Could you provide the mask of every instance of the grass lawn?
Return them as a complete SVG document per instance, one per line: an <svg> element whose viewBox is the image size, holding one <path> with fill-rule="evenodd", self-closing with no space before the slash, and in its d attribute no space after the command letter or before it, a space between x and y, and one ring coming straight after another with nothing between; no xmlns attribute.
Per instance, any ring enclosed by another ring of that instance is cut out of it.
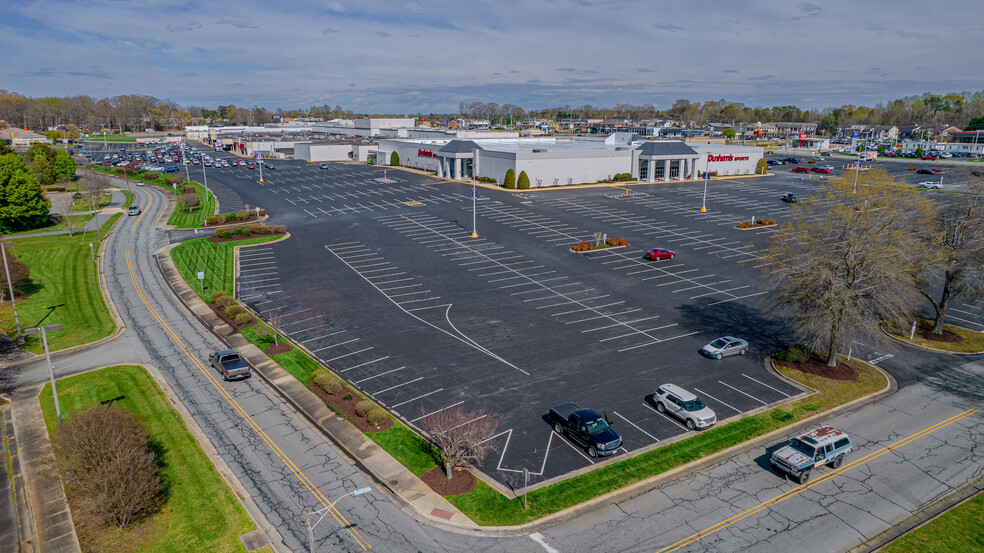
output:
<svg viewBox="0 0 984 553"><path fill-rule="evenodd" d="M47 334L49 349L54 351L94 341L111 334L116 328L99 289L96 265L91 259L89 243L97 243L94 233L73 236L61 235L15 239L12 248L18 259L30 268L30 280L23 288L24 295L16 300L21 329L58 323L63 328ZM4 303L0 308L0 328L10 336L15 336L15 323L10 303ZM28 336L24 349L36 353L43 353L39 336Z"/></svg>
<svg viewBox="0 0 984 553"><path fill-rule="evenodd" d="M789 404L704 431L691 437L531 492L529 496L530 508L524 512L522 497L510 500L480 481L471 493L448 497L449 501L480 525L512 525L526 523L701 458L803 419L819 411L829 409L881 389L885 383L884 377L872 367L851 361L861 375L856 382L835 381L789 369L781 368L780 373L815 389L820 393Z"/></svg>
<svg viewBox="0 0 984 553"><path fill-rule="evenodd" d="M118 398L113 405L134 412L145 426L163 456L163 476L170 486L166 507L151 519L123 533L112 530L89 536L87 551L125 553L132 551L167 552L207 551L212 552L245 552L238 536L253 530L255 526L154 380L141 366L115 366L59 380L58 395L63 418L70 418L73 411L99 405L101 401ZM46 385L40 397L49 434L53 436L57 433L57 423L50 385Z"/></svg>
<svg viewBox="0 0 984 553"><path fill-rule="evenodd" d="M83 137L84 140L92 142L136 142L138 138L132 137L113 135L99 136L95 135L91 135Z"/></svg>
<svg viewBox="0 0 984 553"><path fill-rule="evenodd" d="M3 235L6 237L14 238L21 236L45 232L69 231L69 217L71 221L71 228L77 230L85 226L95 215L86 214L84 215L71 215L67 217L59 216L51 216L47 225L28 230Z"/></svg>
<svg viewBox="0 0 984 553"><path fill-rule="evenodd" d="M246 240L214 243L210 243L206 237L189 240L171 250L171 257L177 269L188 284L207 304L210 300L209 296L213 291L224 290L232 294L234 263L234 247L269 242L280 238L280 236L262 236ZM203 292L197 277L198 271L204 271L205 275Z"/></svg>
<svg viewBox="0 0 984 553"><path fill-rule="evenodd" d="M199 199L199 206L192 208L186 208L179 201L174 211L168 220L168 224L178 228L196 228L203 227L205 222L205 215L211 215L215 213L215 197L210 192L207 196L204 186L196 182L185 179L183 183L190 184L194 187Z"/></svg>
<svg viewBox="0 0 984 553"><path fill-rule="evenodd" d="M984 333L978 332L968 329L944 323L944 331L951 332L959 336L962 340L958 342L950 342L936 341L923 338L917 334L912 341L910 340L907 333L903 336L894 335L898 338L906 342L916 344L921 346L943 350L958 353L975 353L984 351Z"/></svg>
<svg viewBox="0 0 984 553"><path fill-rule="evenodd" d="M885 553L908 553L916 551L923 551L937 553L960 553L984 551L984 499L984 494L978 494L974 498L945 513L918 529L898 539L880 550Z"/></svg>

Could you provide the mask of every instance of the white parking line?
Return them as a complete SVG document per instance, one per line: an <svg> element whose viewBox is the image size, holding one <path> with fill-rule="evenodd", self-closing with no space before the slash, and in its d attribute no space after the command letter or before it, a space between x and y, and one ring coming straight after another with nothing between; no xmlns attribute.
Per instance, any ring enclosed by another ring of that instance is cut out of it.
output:
<svg viewBox="0 0 984 553"><path fill-rule="evenodd" d="M658 442L661 440L650 434L616 411L613 411L614 414L622 419L629 424L655 441Z"/></svg>
<svg viewBox="0 0 984 553"><path fill-rule="evenodd" d="M423 415L411 420L412 423L416 422L419 420L426 418L435 414L457 406L463 404L465 401L460 401L453 404L424 415ZM493 438L497 436L506 433L504 432L492 437Z"/></svg>
<svg viewBox="0 0 984 553"><path fill-rule="evenodd" d="M374 349L373 347L369 347L364 349L349 353L340 356L327 360L327 362L331 362L340 359L353 355L357 354Z"/></svg>
<svg viewBox="0 0 984 553"><path fill-rule="evenodd" d="M401 367L380 373L360 380L354 381L354 383L358 384L381 376L402 370L406 368L406 366L401 366Z"/></svg>
<svg viewBox="0 0 984 553"><path fill-rule="evenodd" d="M433 394L443 391L443 387L433 391L400 403L390 406L394 409L407 403L418 400Z"/></svg>
<svg viewBox="0 0 984 553"><path fill-rule="evenodd" d="M722 381L719 380L719 383L756 401L763 405L767 405L767 403L761 400L756 397L749 394Z"/></svg>
<svg viewBox="0 0 984 553"><path fill-rule="evenodd" d="M745 374L741 372L741 375L761 385L771 389L779 393L788 398L790 396L782 391L756 379Z"/></svg>
<svg viewBox="0 0 984 553"><path fill-rule="evenodd" d="M312 353L316 353L325 350L340 346L356 341L360 340L360 338L354 338L354 339L320 348L312 350ZM324 337L318 337L313 339L319 339Z"/></svg>
<svg viewBox="0 0 984 553"><path fill-rule="evenodd" d="M717 402L722 404L740 414L742 411L719 399L697 388L693 389L702 395L710 398Z"/></svg>
<svg viewBox="0 0 984 553"><path fill-rule="evenodd" d="M418 377L418 378L408 381L402 383L379 391L373 392L374 395L378 395L385 392L393 390L398 388L418 381L423 380L423 377Z"/></svg>

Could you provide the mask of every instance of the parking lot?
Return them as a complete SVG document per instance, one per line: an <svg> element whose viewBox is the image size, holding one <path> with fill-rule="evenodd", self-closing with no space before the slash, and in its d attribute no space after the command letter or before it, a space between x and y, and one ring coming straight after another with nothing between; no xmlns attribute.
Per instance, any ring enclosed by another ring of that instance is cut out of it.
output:
<svg viewBox="0 0 984 553"><path fill-rule="evenodd" d="M498 421L498 450L486 459L482 470L509 486L521 486L523 468L530 470L533 484L597 462L581 448L553 433L544 416L552 405L572 401L606 414L624 439L618 456L690 432L679 422L656 411L651 397L657 385L671 382L697 393L722 421L793 397L802 392L767 371L764 359L791 339L783 325L763 316L764 241L775 229L734 230L735 223L755 217L782 220L790 206L778 200L784 192L811 195L819 180L777 169L774 177L711 181L707 195L708 213L699 213L704 183L679 183L511 194L479 188L474 204L469 186L382 167L335 163L324 169L298 161L276 161L276 170L260 173L241 167L208 170L208 177L252 206L268 209L274 223L289 225L291 240L242 251L237 295L343 376L414 425L422 425L431 414L460 405L472 411L485 406ZM702 345L729 333L751 341L749 354L714 361L697 354ZM577 241L592 240L596 232L627 239L629 247L581 254L568 251ZM676 251L675 259L645 260L642 253L656 246ZM980 322L980 306L961 304L953 315ZM478 238L471 238L474 215ZM885 354L871 350L872 360Z"/></svg>

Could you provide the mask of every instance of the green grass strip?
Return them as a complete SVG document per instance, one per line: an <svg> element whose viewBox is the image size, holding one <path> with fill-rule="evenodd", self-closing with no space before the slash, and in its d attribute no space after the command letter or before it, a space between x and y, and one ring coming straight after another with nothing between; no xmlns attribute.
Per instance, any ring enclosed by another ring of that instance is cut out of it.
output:
<svg viewBox="0 0 984 553"><path fill-rule="evenodd" d="M186 282L206 303L210 302L210 293L223 289L231 295L233 291L234 277L234 247L269 242L280 238L280 236L262 236L245 240L213 243L208 241L208 237L197 238L184 242L170 251L171 257L177 269ZM199 271L205 272L205 280L200 282L196 276Z"/></svg>
<svg viewBox="0 0 984 553"><path fill-rule="evenodd" d="M61 330L50 332L47 337L50 351L54 351L94 341L110 335L116 328L100 291L96 264L92 260L89 243L95 241L95 233L88 233L84 237L81 233L74 236L58 235L16 239L12 247L14 253L30 270L30 281L21 288L25 296L17 299L17 309L22 329L40 325L61 324ZM12 308L8 302L0 306L0 324L4 332L11 336L16 336ZM28 336L23 349L35 353L43 353L39 336Z"/></svg>
<svg viewBox="0 0 984 553"><path fill-rule="evenodd" d="M901 537L880 550L884 553L907 553L919 551L938 553L963 553L984 551L984 494L978 494L972 499L958 506L936 518L914 531Z"/></svg>
<svg viewBox="0 0 984 553"><path fill-rule="evenodd" d="M130 539L138 542L140 552L181 553L189 551L232 552L246 551L238 537L256 527L166 397L146 370L137 366L115 366L62 379L57 384L59 403L64 421L70 418L76 410L97 406L103 401L115 399L113 407L126 409L136 414L163 453L163 476L170 485L170 492L165 509L155 515L157 532L148 543L146 536L134 535ZM46 385L40 397L49 434L57 436L57 422L50 385ZM118 540L122 550L136 550L126 546L128 535L113 533L113 537Z"/></svg>

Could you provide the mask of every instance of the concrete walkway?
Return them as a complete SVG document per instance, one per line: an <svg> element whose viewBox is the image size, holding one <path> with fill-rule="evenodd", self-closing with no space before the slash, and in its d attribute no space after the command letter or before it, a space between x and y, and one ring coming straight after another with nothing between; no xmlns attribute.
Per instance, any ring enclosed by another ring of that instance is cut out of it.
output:
<svg viewBox="0 0 984 553"><path fill-rule="evenodd" d="M20 389L11 394L13 427L17 439L19 455L33 519L37 550L43 553L82 553L54 454L38 396L44 385L38 385Z"/></svg>
<svg viewBox="0 0 984 553"><path fill-rule="evenodd" d="M93 233L114 214L122 212L127 207L123 205L125 201L125 196L122 190L111 189L111 202L105 207L100 210L93 212L74 212L70 214L75 216L89 214L96 214L84 227L71 230L71 234L77 234L85 232ZM63 230L61 231L56 231L21 234L5 237L11 239L17 239L56 235L69 234L70 230ZM51 211L51 215L61 215L59 214Z"/></svg>

